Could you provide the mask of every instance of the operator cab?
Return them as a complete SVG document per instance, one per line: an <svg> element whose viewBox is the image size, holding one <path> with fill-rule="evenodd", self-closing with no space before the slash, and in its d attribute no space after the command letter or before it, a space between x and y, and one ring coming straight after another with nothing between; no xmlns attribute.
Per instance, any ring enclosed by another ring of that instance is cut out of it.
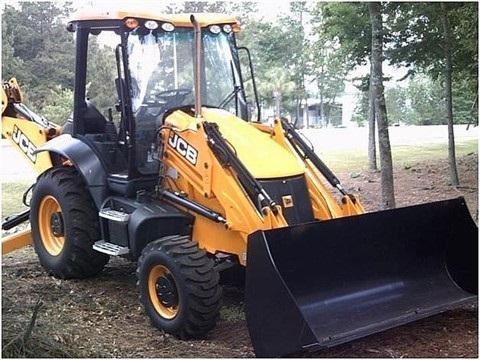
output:
<svg viewBox="0 0 480 360"><path fill-rule="evenodd" d="M77 13L68 25L68 29L76 33L77 55L72 136L82 139L96 151L107 172L109 186L116 192L132 195L139 189L152 188L158 183L159 169L158 152L162 150L158 140L158 133L167 115L176 109L193 111L195 96L193 43L194 31L188 14L172 15L120 11L116 12L109 11L104 13ZM248 121L247 104L234 34L239 28L234 18L220 14L195 14L202 29L201 100L202 106L222 108ZM99 51L103 53L102 61L109 61L110 75L98 74L106 69L92 65L94 54ZM99 122L92 125L92 114L96 115ZM107 38L108 44L101 47Z"/></svg>

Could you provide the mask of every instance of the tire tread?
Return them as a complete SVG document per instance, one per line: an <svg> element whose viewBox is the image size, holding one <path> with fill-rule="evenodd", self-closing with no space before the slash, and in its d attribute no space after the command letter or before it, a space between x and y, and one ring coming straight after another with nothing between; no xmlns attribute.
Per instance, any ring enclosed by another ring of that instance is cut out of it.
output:
<svg viewBox="0 0 480 360"><path fill-rule="evenodd" d="M219 273L213 269L213 260L209 258L205 250L199 249L197 244L191 240L188 236L179 236L175 235L162 238L147 245L139 258L137 272L138 282L139 288L141 283L141 267L146 257L152 251L163 252L174 260L180 270L184 282L187 289L189 299L188 314L180 329L172 334L181 339L201 338L214 327L219 318L222 292L219 283ZM148 306L148 298L140 288L141 300L144 305ZM155 321L151 319L154 326L161 328Z"/></svg>

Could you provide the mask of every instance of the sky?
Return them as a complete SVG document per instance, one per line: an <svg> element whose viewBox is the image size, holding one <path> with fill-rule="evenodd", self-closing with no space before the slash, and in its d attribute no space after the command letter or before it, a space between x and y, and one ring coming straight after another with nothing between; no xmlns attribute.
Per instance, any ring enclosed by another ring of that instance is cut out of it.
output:
<svg viewBox="0 0 480 360"><path fill-rule="evenodd" d="M262 1L258 1L259 15L269 19L273 19L281 13L283 12L287 12L289 8L289 0L280 0L274 1L264 0ZM87 0L89 1L74 0L75 6L79 8L92 7L90 6L110 7L114 4L119 7L126 6L132 6L132 0L117 0L114 2L106 0ZM135 7L141 8L152 9L152 5L154 5L161 8L162 1L154 0L140 0L134 2ZM162 3L168 3L174 1L165 1Z"/></svg>
<svg viewBox="0 0 480 360"><path fill-rule="evenodd" d="M164 1L154 0L114 0L116 1L108 0L69 0L73 2L75 8L80 9L91 7L110 7L113 5L117 7L123 7L121 6L131 7L133 3L135 7L148 9L152 9L152 5L159 7L163 4L176 2L173 0ZM289 0L278 0L274 1L270 0L258 0L259 15L269 19L273 19L281 13L284 12L288 12L289 6ZM4 0L0 2L0 9L6 4L16 7L21 0ZM53 1L59 3L65 3L67 0L28 0L31 1Z"/></svg>

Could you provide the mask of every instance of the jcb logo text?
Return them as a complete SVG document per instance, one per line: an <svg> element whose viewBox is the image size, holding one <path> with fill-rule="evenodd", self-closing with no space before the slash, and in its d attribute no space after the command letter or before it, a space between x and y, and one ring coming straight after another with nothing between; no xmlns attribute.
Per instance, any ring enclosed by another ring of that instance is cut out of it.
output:
<svg viewBox="0 0 480 360"><path fill-rule="evenodd" d="M36 147L20 129L15 125L13 130L13 134L12 139L27 156L33 163L35 163L37 157L35 153Z"/></svg>
<svg viewBox="0 0 480 360"><path fill-rule="evenodd" d="M189 162L194 165L196 165L198 155L198 151L189 144L176 133L171 133L168 143L172 147Z"/></svg>

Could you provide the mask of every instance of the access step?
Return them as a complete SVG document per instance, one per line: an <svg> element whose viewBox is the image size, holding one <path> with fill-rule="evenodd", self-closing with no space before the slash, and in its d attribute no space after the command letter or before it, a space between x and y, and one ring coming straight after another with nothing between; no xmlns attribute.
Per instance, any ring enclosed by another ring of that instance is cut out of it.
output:
<svg viewBox="0 0 480 360"><path fill-rule="evenodd" d="M100 210L99 215L101 217L115 222L122 223L127 223L130 217L130 214L124 212L109 208L104 208Z"/></svg>
<svg viewBox="0 0 480 360"><path fill-rule="evenodd" d="M93 248L95 250L109 255L116 256L125 255L129 253L129 249L128 247L124 247L111 243L107 242L103 240L101 240L94 243Z"/></svg>

